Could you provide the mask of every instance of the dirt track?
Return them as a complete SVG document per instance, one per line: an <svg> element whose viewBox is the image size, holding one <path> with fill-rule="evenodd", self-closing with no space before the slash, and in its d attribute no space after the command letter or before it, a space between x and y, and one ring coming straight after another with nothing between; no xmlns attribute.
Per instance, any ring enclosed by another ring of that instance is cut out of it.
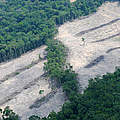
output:
<svg viewBox="0 0 120 120"><path fill-rule="evenodd" d="M68 22L63 25L59 27L59 31L58 38L63 44L69 48L69 55L67 60L72 66L73 64L73 68L79 75L79 81L83 89L87 88L88 83L88 79L92 78L98 75L101 75L107 72L112 72L114 71L116 66L120 66L120 55L119 57L120 49L120 7L117 2L113 2L115 3L106 3L99 8L98 12L91 15L90 16L83 19L79 19L75 20L72 22Z"/></svg>

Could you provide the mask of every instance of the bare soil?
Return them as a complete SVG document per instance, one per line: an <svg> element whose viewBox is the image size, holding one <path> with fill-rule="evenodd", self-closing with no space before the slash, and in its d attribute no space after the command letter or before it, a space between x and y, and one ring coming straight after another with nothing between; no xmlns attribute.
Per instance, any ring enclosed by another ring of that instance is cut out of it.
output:
<svg viewBox="0 0 120 120"><path fill-rule="evenodd" d="M120 49L120 8L117 2L112 3L108 2L100 7L99 11L89 16L83 17L72 22L68 22L63 25L59 27L59 33L57 37L65 46L69 48L69 54L67 60L72 66L73 64L73 69L78 73L79 81L83 91L88 85L88 80L96 76L101 75L105 73L114 71L116 66L120 66L120 55L119 57ZM10 106L14 111L20 115L22 120L26 120L32 115L38 115L42 117L46 116L53 111L58 112L61 108L65 101L66 100L65 95L62 90L62 88L52 89L50 79L44 76L44 72L43 68L44 66L44 62L46 62L45 57L46 52L45 51L46 45L41 47L27 53L16 59L0 64L0 107L4 108L6 106ZM44 90L42 94L38 94L40 90ZM39 61L39 54L42 59ZM84 42L83 40L84 37Z"/></svg>
<svg viewBox="0 0 120 120"><path fill-rule="evenodd" d="M12 60L8 62L2 63L0 65L0 107L3 108L6 106L11 106L9 107L15 111L15 113L19 114L22 120L27 120L32 114L38 115L38 112L41 117L44 117L54 110L54 111L58 112L63 104L65 100L65 96L61 88L55 88L52 84L48 77L46 76L43 68L46 61L46 50L45 52L46 46L41 46L41 47L27 53L16 59ZM41 90L43 91L40 95L39 92ZM54 93L54 91L53 87L54 87L56 91ZM40 56L41 59L39 59L39 54ZM33 106L32 108L30 107Z"/></svg>
<svg viewBox="0 0 120 120"><path fill-rule="evenodd" d="M78 73L79 81L80 84L82 88L82 90L86 88L88 85L88 81L90 78L94 78L95 76L99 76L104 74L108 72L112 72L114 71L116 66L120 66L120 55L119 57L120 49L120 7L118 3L116 2L113 3L107 2L100 7L97 12L89 16L82 19L81 18L73 21L74 22L68 22L63 25L59 27L59 33L57 37L64 45L68 47L69 51L69 54L67 60L73 67L74 70Z"/></svg>

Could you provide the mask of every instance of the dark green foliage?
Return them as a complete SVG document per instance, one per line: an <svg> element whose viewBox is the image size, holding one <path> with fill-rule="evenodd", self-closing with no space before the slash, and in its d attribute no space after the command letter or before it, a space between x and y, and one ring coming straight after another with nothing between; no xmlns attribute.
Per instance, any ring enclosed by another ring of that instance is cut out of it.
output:
<svg viewBox="0 0 120 120"><path fill-rule="evenodd" d="M45 63L45 67L44 67L46 72L48 72L48 74L51 78L52 79L58 80L56 81L63 86L63 89L66 93L68 97L72 97L70 96L73 95L78 92L77 83L77 74L73 71L71 66L70 65L65 63L66 54L65 50L66 51L65 47L59 42L56 40L49 40L51 41L47 41L47 44L48 48L46 49L48 53L47 58L47 63Z"/></svg>
<svg viewBox="0 0 120 120"><path fill-rule="evenodd" d="M51 78L57 78L59 80L61 78L61 74L63 74L63 70L65 63L65 58L66 54L65 53L65 49L63 45L59 42L56 40L48 40L47 43L48 48L46 49L48 53L47 56L47 60L48 60L46 64L45 62L45 70L47 71Z"/></svg>
<svg viewBox="0 0 120 120"><path fill-rule="evenodd" d="M50 114L47 118L43 118L42 120L106 120L108 119L113 120L111 119L116 120L119 114L112 114L112 109L114 109L109 107L114 107L108 105L113 103L112 102L110 94L105 94L104 99L101 98L102 97L104 97L100 94L106 93L103 88L100 92L99 89L96 94L96 89L99 85L99 82L95 88L94 84L93 86L91 83L96 83L94 82L96 81L92 80L90 82L90 85L94 88L92 94L86 92L87 91L89 92L90 87L86 90L84 94L82 95L78 93L77 78L77 74L73 71L71 66L70 65L66 65L65 60L66 54L66 50L62 44L56 40L50 40L52 39L46 41L48 48L47 47L48 54L47 59L48 61L49 62L45 63L45 69L48 73L51 78L57 80L63 87L63 89L68 97L68 98L70 101L64 104L61 111L56 114L54 112ZM61 18L59 20L58 17L55 19L56 24L62 24L67 20L75 19L75 18L80 16L82 15L86 15L92 12L95 12L97 7L98 7L105 1L97 0L86 1L81 1L79 0L72 4L73 6L71 13L72 14L67 15L67 19L64 19L64 15L59 17ZM101 105L102 101L104 101L104 104L101 109ZM76 13L74 14L72 13L76 8ZM100 97L99 99L95 99L98 97L96 95L100 95ZM111 113L106 113L103 111L108 111ZM100 79L101 78L96 78L95 80L98 79L98 82ZM105 80L103 75L103 81L107 80L106 79ZM119 108L119 106L117 109L118 112ZM108 91L110 89L108 86ZM105 108L108 106L109 108ZM101 87L103 83L104 84L103 82L101 85ZM109 87L109 84L107 84L108 85ZM95 96L97 97L92 97Z"/></svg>
<svg viewBox="0 0 120 120"><path fill-rule="evenodd" d="M0 119L3 120L20 120L19 116L12 111L9 107L8 105L2 112L2 109L0 109L0 111L2 115L2 117Z"/></svg>
<svg viewBox="0 0 120 120"><path fill-rule="evenodd" d="M4 0L7 2L0 2L0 62L5 61L9 59L15 58L28 51L40 46L40 45L45 44L47 40L53 38L56 32L55 25L60 25L69 20L72 20L79 17L80 16L87 15L91 13L96 11L96 9L106 0L77 0L76 2L71 4L69 0Z"/></svg>
<svg viewBox="0 0 120 120"><path fill-rule="evenodd" d="M40 117L34 115L30 117L29 120L40 120Z"/></svg>
<svg viewBox="0 0 120 120"><path fill-rule="evenodd" d="M71 66L65 64L66 51L65 47L59 42L57 40L53 40L54 35L57 34L56 25L60 25L67 21L75 19L81 16L84 16L96 11L101 4L106 1L115 1L113 0L78 0L71 4L69 0L6 0L6 2L0 2L0 62L5 61L9 59L15 58L28 51L40 46L40 45L45 44L49 47L47 48L48 54L47 58L48 62L45 65L45 69L48 73L50 77L58 81L62 85L65 92L70 101L64 104L61 111L57 113L52 112L47 118L43 118L42 120L119 120L120 116L120 82L120 70L118 69L115 73L111 74L104 75L103 78L96 78L90 81L89 87L85 91L83 95L78 93L77 78L77 74L73 71ZM19 120L18 116L12 111L7 107L3 113L3 120ZM40 120L40 117L32 115L29 120Z"/></svg>
<svg viewBox="0 0 120 120"><path fill-rule="evenodd" d="M84 94L80 94L74 93L76 95L72 95L75 97L70 98L70 102L65 103L63 106L61 111L56 114L51 115L51 119L47 118L45 118L40 120L54 120L55 117L55 120L120 120L120 69L117 69L116 72L112 73L109 73L100 77L94 79L90 79L88 88L84 91ZM69 89L69 86L68 87Z"/></svg>

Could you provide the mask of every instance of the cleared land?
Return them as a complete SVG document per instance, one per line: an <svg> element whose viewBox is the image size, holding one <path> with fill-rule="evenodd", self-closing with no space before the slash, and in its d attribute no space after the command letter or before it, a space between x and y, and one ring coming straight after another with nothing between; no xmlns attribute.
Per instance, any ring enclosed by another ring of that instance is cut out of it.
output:
<svg viewBox="0 0 120 120"><path fill-rule="evenodd" d="M22 116L22 120L24 120L28 119L28 117L34 114L38 114L42 117L43 117L49 114L53 110L57 112L61 107L65 100L65 97L63 93L61 88L57 89L57 88L52 89L52 84L48 78L46 77L45 76L43 68L44 66L44 62L46 62L46 56L45 58L46 53L45 50L46 46L43 46L33 51L27 53L18 58L5 63L1 63L0 66L0 107L5 108L3 107L8 106L21 116ZM39 59L39 54L40 56L41 59ZM39 95L40 90L42 91Z"/></svg>
<svg viewBox="0 0 120 120"><path fill-rule="evenodd" d="M79 74L79 81L83 90L84 89L86 88L88 84L88 79L93 78L96 76L98 76L108 72L112 72L114 71L116 66L120 66L120 55L119 57L120 49L120 7L118 3L116 2L112 3L108 2L103 5L99 8L98 12L91 15L82 19L78 19L73 21L74 22L68 22L63 25L59 28L59 33L57 37L63 44L69 48L69 53L67 61L68 62L72 65L73 65L73 69Z"/></svg>
<svg viewBox="0 0 120 120"><path fill-rule="evenodd" d="M68 22L63 25L59 28L59 33L57 37L65 45L69 48L69 55L67 61L71 63L75 71L79 73L79 81L83 89L88 86L88 79L96 76L97 75L101 75L107 72L112 72L115 70L115 66L120 66L120 55L119 57L120 49L120 8L116 2L114 3L107 3L100 7L97 13L94 14L81 19L76 20L72 22ZM36 115L40 115L41 117L46 116L53 110L57 112L61 107L65 100L65 96L61 88L52 90L50 82L48 78L44 76L43 66L45 61L46 63L45 56L46 52L45 51L46 46L43 46L35 50L27 53L18 58L11 61L0 64L0 107L4 107L8 105L17 113L22 116L22 120L26 120L30 116L34 114ZM38 94L40 90L44 90L42 94ZM39 61L39 53L42 59ZM83 39L81 39L84 38L84 42Z"/></svg>

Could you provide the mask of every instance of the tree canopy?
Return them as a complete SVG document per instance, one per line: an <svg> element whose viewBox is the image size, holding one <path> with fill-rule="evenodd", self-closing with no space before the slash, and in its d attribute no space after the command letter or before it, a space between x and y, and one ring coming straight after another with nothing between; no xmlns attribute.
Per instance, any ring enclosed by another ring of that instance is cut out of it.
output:
<svg viewBox="0 0 120 120"><path fill-rule="evenodd" d="M67 21L70 20L75 19L81 16L87 15L91 13L96 11L96 10L105 0L77 0L76 2L72 3L71 4L69 0L5 0L5 2L1 1L0 2L0 62L5 61L9 59L15 58L28 51L40 46L40 45L45 44L46 44L47 39L49 39L53 38L57 31L55 26L58 25L62 24Z"/></svg>
<svg viewBox="0 0 120 120"><path fill-rule="evenodd" d="M63 90L65 91L67 96L70 101L64 104L61 111L57 113L52 112L47 118L41 118L35 115L30 117L30 120L119 120L120 116L120 74L120 69L117 69L116 72L107 74L102 77L95 78L90 80L88 88L84 92L84 94L79 94L78 89L77 74L72 70L72 66L68 64L66 65L65 61L66 53L66 48L58 41L53 39L55 34L58 32L56 27L62 24L67 21L75 19L81 16L84 16L96 11L101 4L106 1L114 1L112 0L78 0L71 4L69 0L7 0L4 2L0 1L0 58L0 62L17 57L26 52L40 46L41 45L45 44L49 47L47 49L48 53L47 58L48 62L45 65L45 69L48 73L50 77L56 80L63 86ZM6 108L9 114L2 120L17 120L20 118L13 111ZM2 114L6 115L6 111Z"/></svg>

